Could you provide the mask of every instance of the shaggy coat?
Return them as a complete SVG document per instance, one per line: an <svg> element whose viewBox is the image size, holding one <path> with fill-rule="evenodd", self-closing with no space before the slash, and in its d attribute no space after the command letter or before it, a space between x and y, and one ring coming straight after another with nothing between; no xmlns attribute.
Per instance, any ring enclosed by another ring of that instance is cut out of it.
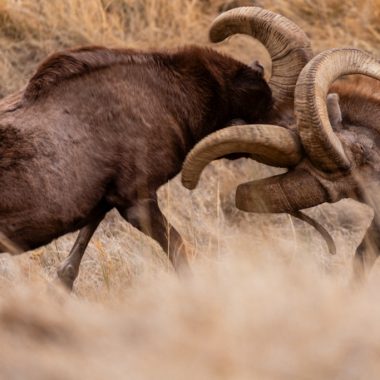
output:
<svg viewBox="0 0 380 380"><path fill-rule="evenodd" d="M249 123L257 123L264 119L272 104L271 92L262 75L262 70L249 67L235 60L209 49L191 47L172 53L148 53L92 47L55 54L43 62L24 90L5 99L0 104L0 231L25 250L41 246L62 235L79 229L95 220L99 222L107 211L115 207L128 222L155 238L168 253L168 226L157 205L156 190L177 174L187 153L204 136L227 125L229 120L239 118ZM181 244L179 236L174 229L170 231L173 249Z"/></svg>

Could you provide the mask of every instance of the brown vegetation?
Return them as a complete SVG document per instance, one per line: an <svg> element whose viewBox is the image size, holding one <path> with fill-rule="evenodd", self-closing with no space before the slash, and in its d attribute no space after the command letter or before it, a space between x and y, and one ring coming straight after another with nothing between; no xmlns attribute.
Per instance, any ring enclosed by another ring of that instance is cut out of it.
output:
<svg viewBox="0 0 380 380"><path fill-rule="evenodd" d="M337 242L338 254L334 257L329 256L323 242L313 229L284 215L276 216L246 214L235 210L233 192L237 184L277 172L248 160L234 162L216 162L204 172L200 188L191 193L181 187L177 178L159 191L160 203L167 217L187 240L195 244L197 255L193 260L194 278L187 281L178 281L159 246L112 214L102 223L86 253L74 296L69 296L52 285L56 266L70 249L75 236L64 237L44 248L18 258L0 256L0 378L50 379L104 378L159 379L294 379L355 378L376 379L380 376L379 361L380 310L377 302L380 277L376 266L367 284L357 290L349 286L350 260L370 221L368 209L353 202L343 201L332 207L323 205L307 212L327 227ZM5 0L0 3L0 83L3 96L22 87L41 59L54 50L85 44L102 44L133 47L172 47L189 43L207 44L207 27L224 1L180 0L138 0L91 1ZM377 52L380 41L376 21L380 11L380 2L279 0L254 2L284 14L306 30L316 51L329 47L353 45ZM231 42L220 47L248 61L258 56L266 59L262 49L245 38L234 38Z"/></svg>

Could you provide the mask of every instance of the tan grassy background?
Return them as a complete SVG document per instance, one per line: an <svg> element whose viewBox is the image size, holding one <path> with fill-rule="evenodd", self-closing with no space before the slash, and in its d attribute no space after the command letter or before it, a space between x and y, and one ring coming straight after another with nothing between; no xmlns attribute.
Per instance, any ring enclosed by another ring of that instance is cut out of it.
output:
<svg viewBox="0 0 380 380"><path fill-rule="evenodd" d="M167 217L197 250L192 262L194 277L185 281L177 279L159 246L125 223L116 213L111 213L101 225L90 244L73 295L68 295L54 284L56 266L67 254L76 236L66 236L43 248L17 258L0 255L0 379L281 379L380 379L380 310L379 295L380 275L376 267L365 286L357 288L350 284L351 258L370 221L372 210L350 201L343 201L336 205L325 205L308 211L329 229L337 243L338 255L330 257L323 241L310 227L287 216L250 215L237 211L233 205L234 190L237 183L265 176L276 171L247 160L235 162L216 162L205 171L199 188L192 193L182 188L177 178L160 190L160 203ZM188 43L207 44L207 26L226 4L224 0L0 0L0 92L3 96L22 87L41 59L57 49L87 44L96 44L145 48L171 48ZM335 46L355 45L377 54L380 42L380 1L295 0L234 1L230 3L255 4L280 12L293 20L306 30L316 51ZM262 47L245 38L238 37L217 47L247 61L258 58L268 63Z"/></svg>

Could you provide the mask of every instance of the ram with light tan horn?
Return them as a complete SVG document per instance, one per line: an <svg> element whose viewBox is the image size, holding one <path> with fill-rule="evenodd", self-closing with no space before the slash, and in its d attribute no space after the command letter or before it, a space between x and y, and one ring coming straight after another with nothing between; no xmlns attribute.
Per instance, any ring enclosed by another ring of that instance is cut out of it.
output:
<svg viewBox="0 0 380 380"><path fill-rule="evenodd" d="M295 94L295 116L296 130L302 143L302 158L297 163L290 165L287 173L239 185L236 194L236 205L239 209L250 212L296 213L300 210L328 202L332 203L344 198L350 198L367 204L375 210L375 216L363 241L356 250L354 265L354 274L363 275L365 267L371 267L380 250L379 197L380 179L380 64L370 55L360 50L348 48L346 49L333 49L323 52L312 59L303 69L297 82ZM211 151L218 146L229 143L236 134L232 126L228 133L221 134L217 132L201 141L188 156L183 167L184 186L190 184L194 187L201 173L193 169L203 169L207 164L204 159L201 166L197 160L205 157L204 146ZM334 83L339 77L348 74L361 74L367 77L341 79ZM234 141L235 152L241 151L239 141ZM254 138L250 145L257 148L257 142ZM190 171L193 182L186 176ZM276 139L272 139L272 146L276 145ZM243 151L252 151L246 148L246 140ZM268 164L269 160L257 159Z"/></svg>
<svg viewBox="0 0 380 380"><path fill-rule="evenodd" d="M273 61L273 74L269 85L264 79L262 66L258 65L251 67L209 48L189 47L170 52L148 52L97 47L88 47L56 53L43 62L23 90L0 101L0 249L16 252L41 246L66 233L81 230L69 255L58 270L58 276L67 287L71 288L78 273L81 260L87 246L98 225L110 209L116 208L128 222L158 242L168 255L175 268L188 270L185 246L180 235L168 222L159 208L156 190L180 171L184 157L197 142L210 133L226 127L232 119L244 119L248 123L260 123L273 111L272 89L282 104L293 99L296 78L310 56L310 44L305 34L296 26L281 16L253 7L230 11L219 17L212 26L210 34L214 42L235 33L245 33L259 39L269 51ZM286 159L280 150L272 164ZM269 146L257 153L263 157L268 157ZM290 144L299 145L297 136L289 137ZM287 166L298 160L296 156L285 162Z"/></svg>

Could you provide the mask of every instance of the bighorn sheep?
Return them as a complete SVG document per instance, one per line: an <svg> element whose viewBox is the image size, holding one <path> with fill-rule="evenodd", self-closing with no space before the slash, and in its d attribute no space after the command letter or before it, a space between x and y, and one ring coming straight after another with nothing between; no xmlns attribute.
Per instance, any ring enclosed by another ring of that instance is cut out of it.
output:
<svg viewBox="0 0 380 380"><path fill-rule="evenodd" d="M272 107L271 90L263 79L261 67L251 68L233 59L206 48L189 47L174 53L149 53L93 47L62 52L54 55L41 64L25 89L2 100L0 104L0 235L4 251L17 244L23 250L39 247L64 234L82 228L70 254L58 269L58 275L70 289L78 273L81 258L92 235L107 211L115 207L127 221L156 240L168 254L175 267L186 267L187 259L180 235L167 222L157 205L156 190L179 172L185 156L196 143L208 134L226 126L230 119L241 118L250 123L261 122ZM241 13L241 19L235 19L228 23L215 23L211 31L212 40L221 40L226 33L243 32L261 40L269 51L273 61L273 73L270 85L279 104L287 103L293 99L294 86L300 71L310 57L309 41L300 29L284 18L267 11L254 8ZM291 164L295 159L285 162Z"/></svg>
<svg viewBox="0 0 380 380"><path fill-rule="evenodd" d="M379 252L380 244L380 230L377 197L380 181L380 129L378 125L380 117L380 86L378 82L362 77L358 79L343 79L332 85L334 81L343 75L352 74L361 74L380 80L380 63L368 54L359 50L347 48L329 50L321 53L312 59L302 70L296 83L294 104L295 126L291 126L285 122L281 125L281 117L277 119L279 125L248 125L234 126L212 134L197 144L187 157L182 170L182 182L189 189L195 188L204 167L211 161L224 155L239 152L250 153L253 158L260 162L274 166L288 168L287 173L239 185L236 192L236 205L239 209L251 212L296 213L300 210L318 205L325 202L336 202L343 198L351 198L367 204L374 208L375 216L365 238L356 251L354 263L354 272L358 275L362 274L366 266L371 266ZM271 116L264 122L271 123ZM332 93L328 94L331 86Z"/></svg>

